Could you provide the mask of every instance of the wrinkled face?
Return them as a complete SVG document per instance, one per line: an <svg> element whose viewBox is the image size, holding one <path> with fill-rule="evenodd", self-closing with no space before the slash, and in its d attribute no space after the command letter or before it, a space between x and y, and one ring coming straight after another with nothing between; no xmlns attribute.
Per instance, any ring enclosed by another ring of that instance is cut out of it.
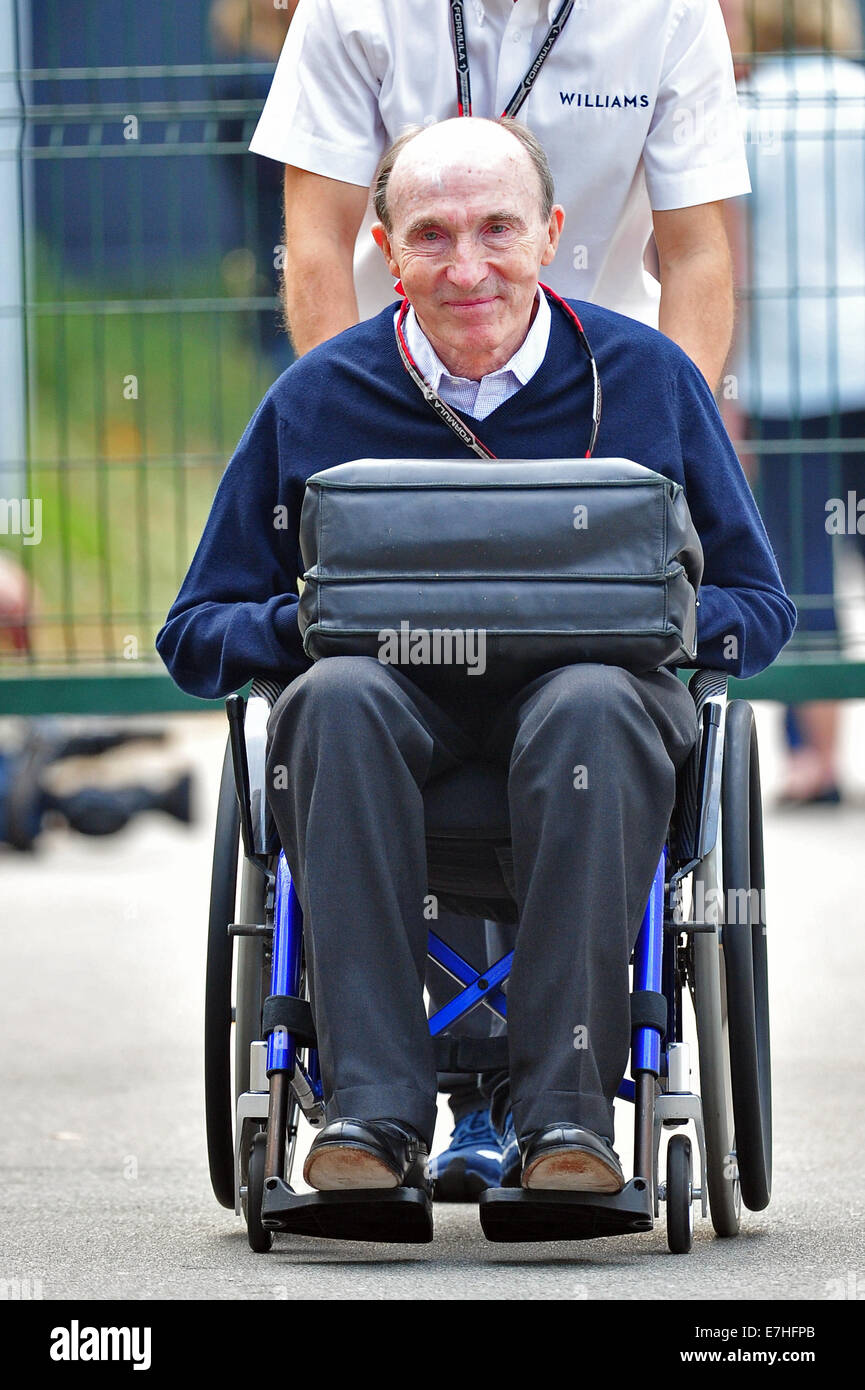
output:
<svg viewBox="0 0 865 1390"><path fill-rule="evenodd" d="M511 134L487 123L470 131L466 120L445 123L458 129L435 139L426 131L402 151L391 174L387 203L393 225L389 234L380 223L373 232L393 274L399 277L423 329L445 365L463 375L482 374L504 364L522 343L531 321L540 269L554 258L564 214L557 206L548 220L542 217L540 179L527 151Z"/></svg>

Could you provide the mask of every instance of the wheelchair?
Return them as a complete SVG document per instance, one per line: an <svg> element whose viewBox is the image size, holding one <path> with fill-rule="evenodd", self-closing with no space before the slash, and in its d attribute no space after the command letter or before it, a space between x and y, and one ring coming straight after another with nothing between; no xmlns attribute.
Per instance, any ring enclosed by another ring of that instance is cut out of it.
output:
<svg viewBox="0 0 865 1390"><path fill-rule="evenodd" d="M717 671L697 670L689 679L699 729L695 748L679 775L675 807L632 958L632 1040L630 1070L617 1095L635 1106L633 1176L618 1195L493 1188L479 1198L480 1220L487 1239L499 1242L577 1240L652 1230L664 1205L669 1251L686 1254L692 1245L695 1206L722 1238L738 1234L742 1207L762 1211L770 1201L772 1157L770 1049L760 774L754 713L747 701L727 699L727 678ZM421 1189L307 1193L292 1190L291 1177L299 1124L323 1125L324 1101L303 944L302 915L265 797L266 724L282 685L256 679L247 700L236 694L226 700L229 728L216 820L207 953L204 1050L207 1147L212 1187L218 1202L245 1218L250 1248L264 1254L277 1234L421 1244L433 1238L431 1200ZM429 890L443 906L498 921L517 920L508 871L509 849L504 770L469 763L438 778L425 789ZM474 1072L507 1066L507 1037L467 1038L448 1031L469 1011L482 1006L507 1019L506 985L512 954L478 968L430 932L429 955L461 986L454 999L429 1019L439 1070ZM696 1040L699 1086L692 1089L690 1056Z"/></svg>

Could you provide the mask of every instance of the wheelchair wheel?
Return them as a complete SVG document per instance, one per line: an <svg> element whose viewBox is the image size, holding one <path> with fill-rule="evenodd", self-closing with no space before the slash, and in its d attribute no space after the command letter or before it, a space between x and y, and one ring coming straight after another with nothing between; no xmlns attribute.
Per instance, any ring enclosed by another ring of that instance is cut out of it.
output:
<svg viewBox="0 0 865 1390"><path fill-rule="evenodd" d="M706 1146L708 1199L713 1227L719 1237L733 1237L739 1232L741 1197L736 1165L726 983L719 932L694 934L693 943L692 993L698 1042L700 1086ZM715 847L695 872L694 887L702 886L706 920L720 924L720 853Z"/></svg>
<svg viewBox="0 0 865 1390"><path fill-rule="evenodd" d="M225 1207L234 1208L233 1108L231 1078L232 970L233 942L226 929L235 916L239 839L239 815L230 749L227 745L223 765L216 820L208 931L205 994L205 1027L204 1050L206 1132L211 1183L217 1200Z"/></svg>
<svg viewBox="0 0 865 1390"><path fill-rule="evenodd" d="M261 1224L261 1214L264 1189L266 1134L262 1131L254 1136L249 1157L247 1194L245 1202L248 1244L255 1253L266 1253L272 1248L273 1234Z"/></svg>
<svg viewBox="0 0 865 1390"><path fill-rule="evenodd" d="M679 1133L671 1138L668 1145L666 1159L666 1219L668 1246L672 1253L687 1253L691 1250L693 1231L692 1178L692 1159L690 1138Z"/></svg>
<svg viewBox="0 0 865 1390"><path fill-rule="evenodd" d="M734 701L727 708L721 800L725 918L722 934L728 1004L732 1092L736 1137L736 1156L743 1203L752 1211L764 1210L770 1200L772 1163L771 1071L766 926L763 920L764 878L761 793L755 722L751 706L745 701Z"/></svg>

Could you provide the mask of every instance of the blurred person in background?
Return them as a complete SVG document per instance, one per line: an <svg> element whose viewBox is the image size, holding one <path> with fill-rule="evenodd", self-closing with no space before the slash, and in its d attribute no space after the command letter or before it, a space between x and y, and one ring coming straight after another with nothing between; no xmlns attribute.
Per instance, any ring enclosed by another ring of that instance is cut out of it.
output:
<svg viewBox="0 0 865 1390"><path fill-rule="evenodd" d="M223 270L232 292L247 295L278 295L281 276L275 263L282 198L282 172L267 160L248 161L244 156L247 117L241 111L220 115L217 125L217 142L236 146L237 154L222 155L218 161L244 242L224 259ZM214 0L209 15L212 46L216 62L276 61L299 0L285 0L277 6L273 0ZM268 73L220 74L212 79L213 100L218 110L226 102L264 103L271 82ZM284 369L293 358L278 315L261 311L255 315L255 334L259 347L273 360L276 371Z"/></svg>
<svg viewBox="0 0 865 1390"><path fill-rule="evenodd" d="M284 176L285 310L295 349L301 354L395 301L393 282L369 231L375 220L368 188L383 151L408 125L424 126L458 114L497 117L506 110L531 128L546 149L572 238L549 271L550 286L562 295L591 301L661 329L690 355L714 390L729 352L733 320L732 268L722 212L723 201L748 191L748 173L739 125L731 52L717 0L589 0L463 0L300 0L250 149ZM437 1199L470 1200L498 1181L501 1147L489 1123L486 1103L474 1082L451 1078L450 1101L456 1124L449 1150L433 1160ZM494 961L514 945L507 930L442 913L432 925L442 938L472 962ZM454 1030L487 1037L492 1015L480 1008ZM433 1010L449 997L433 971L428 981ZM530 93L515 111L521 83L534 72Z"/></svg>
<svg viewBox="0 0 865 1390"><path fill-rule="evenodd" d="M0 654L15 653L26 654L31 651L31 622L33 617L34 599L32 584L27 575L11 554L4 550L0 550Z"/></svg>
<svg viewBox="0 0 865 1390"><path fill-rule="evenodd" d="M806 442L865 438L865 69L845 55L861 56L862 30L855 0L722 0L740 78L739 90L748 131L747 149L753 192L744 208L745 272L751 293L733 364L751 437L770 445L759 461L759 504L787 589L797 597L802 646L826 653L839 647L829 501L861 488L865 477L861 452L835 453ZM837 701L813 701L786 711L787 767L780 801L785 804L835 804L840 800L837 759L840 707ZM782 447L787 441L805 441L788 450Z"/></svg>

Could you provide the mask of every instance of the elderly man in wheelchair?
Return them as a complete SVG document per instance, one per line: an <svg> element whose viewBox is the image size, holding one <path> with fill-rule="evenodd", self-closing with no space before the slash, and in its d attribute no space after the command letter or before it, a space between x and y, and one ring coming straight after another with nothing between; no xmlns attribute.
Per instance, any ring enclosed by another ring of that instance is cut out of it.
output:
<svg viewBox="0 0 865 1390"><path fill-rule="evenodd" d="M768 666L792 634L795 617L741 469L702 375L678 347L652 328L589 304L570 305L538 283L556 253L563 223L542 149L512 122L463 119L408 133L384 158L377 181L375 237L404 297L402 304L344 332L292 365L266 394L229 464L187 577L156 643L177 684L201 696L225 695L256 675L284 684L268 720L267 794L302 915L326 1120L308 1151L303 1177L330 1205L375 1198L385 1239L389 1199L425 1194L436 1107L436 1061L422 994L432 891L440 880L447 903L482 916L508 902L518 926L504 1004L500 980L473 972L476 1000L507 1012L507 1066L494 1097L499 1122L513 1138L505 1182L526 1201L544 1193L556 1204L614 1201L626 1182L613 1142L613 1102L625 1073L632 1033L629 966L669 831L679 784L700 737L696 700L662 655L630 661L627 644L549 647L550 657L521 664L519 638L488 653L485 620L500 588L475 581L475 642L462 645L462 666L416 639L409 596L438 580L436 519L484 512L485 498L461 465L501 468L516 488L532 460L569 461L571 483L597 463L613 507L647 469L687 498L703 565L693 666L744 676ZM402 517L426 563L388 588L369 572L334 588L321 563L309 570L299 618L300 543L325 546L337 531L342 498L345 544L397 545ZM351 606L363 591L396 596L380 617L378 650L361 644ZM436 852L480 835L507 853L476 854L436 875ZM425 479L414 459L435 472L441 508L410 516ZM551 465L536 494L514 494L507 527L562 479ZM339 474L355 460L403 460L389 473ZM339 614L348 605L341 641L325 640L325 608ZM527 568L532 593L544 590L546 555ZM471 549L459 555L453 574L470 586ZM475 554L495 543L494 526L479 531ZM626 550L636 524L633 514L618 526Z"/></svg>

